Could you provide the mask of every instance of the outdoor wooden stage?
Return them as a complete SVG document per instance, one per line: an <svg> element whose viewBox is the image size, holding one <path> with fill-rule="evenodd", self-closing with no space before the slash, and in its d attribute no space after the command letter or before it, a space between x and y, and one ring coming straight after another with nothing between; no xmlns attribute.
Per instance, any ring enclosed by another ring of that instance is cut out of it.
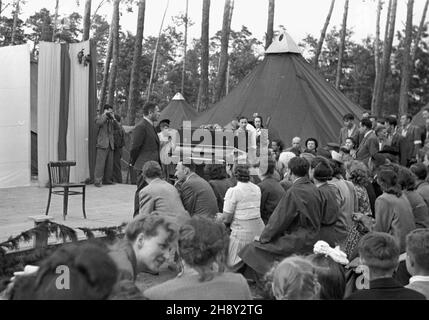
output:
<svg viewBox="0 0 429 320"><path fill-rule="evenodd" d="M63 219L62 213L63 207L63 196L52 195L51 206L48 214L54 218L54 222L74 228L82 227L89 228L109 227L118 226L125 222L129 222L133 217L134 197L136 186L130 185L118 184L97 188L90 184L86 188L86 208L87 220L84 219L82 211L82 195L69 196L68 214L65 222ZM48 199L49 189L45 188L40 188L35 185L30 187L26 187L6 189L0 189L0 242L6 240L11 236L15 236L34 227L34 222L28 218L31 216L37 216L45 214ZM83 232L78 231L78 237L83 236ZM55 239L49 239L49 242L56 242Z"/></svg>

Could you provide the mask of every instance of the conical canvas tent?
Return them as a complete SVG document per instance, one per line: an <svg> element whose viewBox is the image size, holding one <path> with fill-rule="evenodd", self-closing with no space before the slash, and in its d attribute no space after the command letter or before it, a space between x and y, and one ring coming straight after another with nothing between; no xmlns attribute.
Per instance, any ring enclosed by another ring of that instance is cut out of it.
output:
<svg viewBox="0 0 429 320"><path fill-rule="evenodd" d="M417 125L418 126L423 127L425 126L425 122L423 118L423 111L425 108L429 108L429 104L427 105L421 109L421 111L414 116L412 122L413 125Z"/></svg>
<svg viewBox="0 0 429 320"><path fill-rule="evenodd" d="M170 119L170 128L180 129L183 125L183 121L191 121L196 117L197 113L186 101L181 93L177 93L166 108L161 112L160 120L166 119Z"/></svg>
<svg viewBox="0 0 429 320"><path fill-rule="evenodd" d="M343 116L348 113L354 114L356 118L360 118L362 109L353 103L344 95L325 80L301 55L298 47L287 33L282 33L268 49L264 60L228 95L208 111L200 115L193 123L193 128L206 124L218 124L224 126L240 115L250 117L255 113L263 116L266 128L276 130L283 141L288 144L296 135L304 139L311 137L317 138L321 143L337 142L340 129L343 124Z"/></svg>

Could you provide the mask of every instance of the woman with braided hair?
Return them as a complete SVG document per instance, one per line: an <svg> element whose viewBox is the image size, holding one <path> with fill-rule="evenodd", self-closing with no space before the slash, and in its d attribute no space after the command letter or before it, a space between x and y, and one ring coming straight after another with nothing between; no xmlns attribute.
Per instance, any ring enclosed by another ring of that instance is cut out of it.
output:
<svg viewBox="0 0 429 320"><path fill-rule="evenodd" d="M199 216L195 216L190 219L180 228L178 245L180 254L184 265L184 270L183 274L174 279L148 289L144 293L145 297L151 300L251 300L251 295L250 290L246 280L241 274L236 274L227 272L223 272L223 267L226 251L228 247L229 237L225 226L210 219Z"/></svg>

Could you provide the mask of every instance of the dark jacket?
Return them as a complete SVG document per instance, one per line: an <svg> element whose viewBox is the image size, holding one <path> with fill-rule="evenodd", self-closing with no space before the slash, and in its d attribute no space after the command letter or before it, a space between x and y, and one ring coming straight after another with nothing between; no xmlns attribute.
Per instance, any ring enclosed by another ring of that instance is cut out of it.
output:
<svg viewBox="0 0 429 320"><path fill-rule="evenodd" d="M114 149L114 138L113 134L114 130L114 120L108 118L107 115L103 114L102 115L98 115L95 121L96 122L97 130L97 142L96 146L97 148L106 149L110 147L113 151Z"/></svg>
<svg viewBox="0 0 429 320"><path fill-rule="evenodd" d="M336 186L326 183L324 183L318 187L322 195L323 200L322 213L321 228L320 232L319 239L325 241L330 245L334 247L342 242L346 237L347 233L340 229L335 227L340 216L340 205L339 200L341 197L340 192Z"/></svg>
<svg viewBox="0 0 429 320"><path fill-rule="evenodd" d="M143 165L148 161L153 161L160 162L160 143L158 135L153 125L143 118L136 126L133 131L132 137L132 141L130 151L130 163L134 166L136 170L142 170Z"/></svg>
<svg viewBox="0 0 429 320"><path fill-rule="evenodd" d="M286 192L285 191L278 181L271 177L267 177L267 178L258 184L258 185L261 190L261 203L260 207L261 213L261 217L266 225L271 215Z"/></svg>
<svg viewBox="0 0 429 320"><path fill-rule="evenodd" d="M405 240L407 235L416 228L411 205L406 196L403 193L400 198L392 194L384 193L379 197L377 199L375 205L375 217L376 221L374 227L374 231L387 233L395 237L400 247L400 252L405 253Z"/></svg>
<svg viewBox="0 0 429 320"><path fill-rule="evenodd" d="M218 212L223 212L223 207L224 203L225 195L228 189L233 187L235 186L233 182L229 179L224 179L220 180L210 180L209 183L213 190L217 200L218 210Z"/></svg>
<svg viewBox="0 0 429 320"><path fill-rule="evenodd" d="M356 159L363 162L367 165L368 165L368 160L374 155L379 152L379 142L377 137L373 131L363 138L359 145L359 147L356 154Z"/></svg>
<svg viewBox="0 0 429 320"><path fill-rule="evenodd" d="M119 149L125 146L125 131L120 123L116 122L114 125L113 135L114 139L114 145L115 149Z"/></svg>
<svg viewBox="0 0 429 320"><path fill-rule="evenodd" d="M214 218L218 212L218 206L216 197L214 192L212 188L207 181L202 178L193 172L184 182L176 184L184 207L190 214L191 216L198 215L202 215L210 218Z"/></svg>
<svg viewBox="0 0 429 320"><path fill-rule="evenodd" d="M240 251L239 255L245 263L258 273L261 274L268 272L273 262L294 254L304 254L313 252L314 243L318 240L321 224L323 199L322 195L316 186L310 181L308 177L304 177L297 180L283 197L274 211L260 237L260 241L249 244Z"/></svg>
<svg viewBox="0 0 429 320"><path fill-rule="evenodd" d="M383 278L370 281L370 289L366 290L360 290L355 292L346 299L348 300L426 300L424 295L416 291L409 289L403 287L402 285L392 278Z"/></svg>
<svg viewBox="0 0 429 320"><path fill-rule="evenodd" d="M339 140L340 146L343 146L345 143L347 138L352 137L355 143L355 146L357 149L359 137L359 129L357 125L354 125L354 128L350 137L348 134L348 128L344 127L342 129L341 127Z"/></svg>

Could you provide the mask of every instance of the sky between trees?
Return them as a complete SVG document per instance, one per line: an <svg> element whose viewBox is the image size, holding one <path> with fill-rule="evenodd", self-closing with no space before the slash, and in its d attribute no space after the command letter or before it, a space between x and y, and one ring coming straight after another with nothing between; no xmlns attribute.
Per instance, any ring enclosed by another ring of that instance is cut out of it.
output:
<svg viewBox="0 0 429 320"><path fill-rule="evenodd" d="M278 29L278 25L284 25L291 36L298 43L308 35L319 36L329 8L331 0L276 0L274 30ZM262 41L265 35L268 4L268 0L235 0L232 26L232 30L240 30L242 25L246 25L256 38ZM375 35L376 7L377 1L371 0L354 0L350 2L348 27L354 31L353 38L358 41L369 35ZM146 0L146 16L144 36L157 36L167 0ZM194 25L189 28L189 39L201 37L201 18L202 0L189 0L189 16ZM210 36L214 35L222 26L224 0L212 0L210 15ZM44 7L54 13L55 0L30 0L23 6L21 19L25 20L29 16ZM135 34L136 30L137 12L136 5L133 12L127 12L123 5L121 21L121 27ZM60 4L59 15L69 14L75 11L83 15L84 1L80 0L80 6L76 5L76 0L61 0ZM165 25L172 23L172 17L185 11L186 0L170 0ZM336 2L330 26L339 26L342 19L344 0L340 0ZM402 29L405 24L406 16L406 0L398 0L397 23L398 28ZM415 0L414 9L414 24L419 24L425 0ZM105 16L109 22L111 18L111 4L106 4L98 11ZM386 16L382 13L381 25L383 35ZM97 7L101 0L94 0L93 11ZM7 10L4 14L10 14Z"/></svg>

